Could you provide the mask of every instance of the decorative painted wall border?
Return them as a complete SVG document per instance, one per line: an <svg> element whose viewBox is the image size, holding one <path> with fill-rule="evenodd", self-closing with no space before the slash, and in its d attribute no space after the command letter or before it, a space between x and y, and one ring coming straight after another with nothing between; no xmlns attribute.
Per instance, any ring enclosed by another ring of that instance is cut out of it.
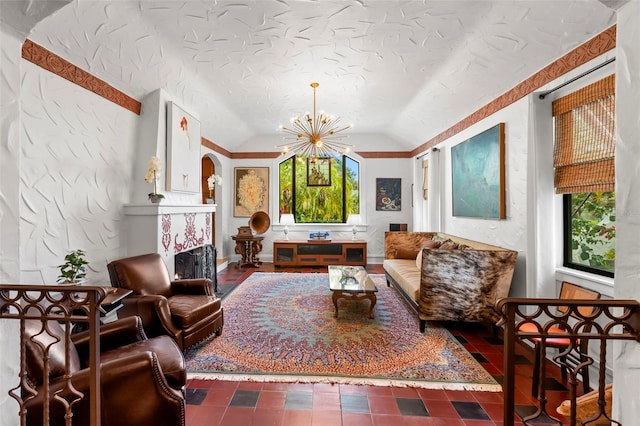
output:
<svg viewBox="0 0 640 426"><path fill-rule="evenodd" d="M568 72L616 47L616 24L609 28L542 69L508 91L441 133L409 152L357 152L364 158L410 158L423 152L498 111L508 106ZM135 113L140 114L141 103L111 86L102 80L81 69L41 46L27 39L22 46L22 57L31 62ZM268 152L249 152L233 153L225 149L203 137L200 141L202 145L229 158L236 159L249 159L276 158L280 153Z"/></svg>
<svg viewBox="0 0 640 426"><path fill-rule="evenodd" d="M231 158L232 153L209 140L204 137L201 137L201 145L210 149L229 158Z"/></svg>
<svg viewBox="0 0 640 426"><path fill-rule="evenodd" d="M52 52L28 39L26 39L22 47L22 58L31 62L63 78L88 90L138 115L140 114L141 106L140 102L115 88L104 81L81 69Z"/></svg>
<svg viewBox="0 0 640 426"><path fill-rule="evenodd" d="M508 91L438 135L411 151L412 156L416 156L439 143L453 136L494 113L508 106L550 82L591 60L615 48L616 44L616 24L609 28L545 67Z"/></svg>

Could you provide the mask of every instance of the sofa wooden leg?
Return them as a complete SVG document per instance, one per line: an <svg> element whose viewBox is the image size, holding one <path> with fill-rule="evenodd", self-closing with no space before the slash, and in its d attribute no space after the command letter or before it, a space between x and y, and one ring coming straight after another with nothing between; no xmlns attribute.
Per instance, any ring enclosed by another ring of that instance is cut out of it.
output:
<svg viewBox="0 0 640 426"><path fill-rule="evenodd" d="M426 326L426 320L420 320L420 331L422 334L425 330Z"/></svg>

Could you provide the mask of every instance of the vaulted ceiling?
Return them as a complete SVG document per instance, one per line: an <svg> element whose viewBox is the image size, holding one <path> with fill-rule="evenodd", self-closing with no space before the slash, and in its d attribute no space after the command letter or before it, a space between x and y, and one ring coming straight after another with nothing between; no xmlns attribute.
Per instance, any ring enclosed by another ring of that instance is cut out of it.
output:
<svg viewBox="0 0 640 426"><path fill-rule="evenodd" d="M615 23L615 10L599 0L537 0L356 1L245 0L187 1L92 1L73 1L38 22L27 37L139 100L160 87L202 121L202 135L230 151L278 150L275 146L282 142L276 126L288 123L289 117L312 110L312 82L319 82L317 107L355 124L351 133L371 142L373 150L411 150L459 121L556 59ZM9 13L21 14L4 5L3 25ZM38 1L20 1L24 10Z"/></svg>

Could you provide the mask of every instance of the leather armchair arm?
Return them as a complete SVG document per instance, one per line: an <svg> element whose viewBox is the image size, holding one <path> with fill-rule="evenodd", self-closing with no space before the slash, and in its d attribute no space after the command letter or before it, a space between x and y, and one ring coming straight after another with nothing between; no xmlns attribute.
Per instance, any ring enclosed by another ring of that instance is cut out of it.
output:
<svg viewBox="0 0 640 426"><path fill-rule="evenodd" d="M181 280L171 281L171 286L173 294L192 294L205 295L214 296L213 285L211 280L207 278L202 278L200 279L185 279Z"/></svg>
<svg viewBox="0 0 640 426"><path fill-rule="evenodd" d="M123 299L123 307L117 312L123 316L140 316L145 332L148 337L153 337L161 335L167 335L175 337L181 335L181 330L174 325L171 314L167 298L159 295L131 295Z"/></svg>
<svg viewBox="0 0 640 426"><path fill-rule="evenodd" d="M101 415L103 424L133 425L150 424L185 425L185 403L182 392L171 388L167 383L154 353L147 351L102 363L101 368ZM73 406L73 416L74 424L89 424L90 412L89 392L90 388L90 372L88 368L72 374L71 381L74 388L83 393L85 397ZM41 388L35 397L26 401L27 415L27 425L43 425L42 414L44 393ZM50 404L50 425L65 425L64 410L60 402L52 400ZM50 390L51 394L59 390L64 397L71 398L64 379L60 378L51 383ZM144 404L137 403L144 400Z"/></svg>
<svg viewBox="0 0 640 426"><path fill-rule="evenodd" d="M129 316L107 324L101 325L100 330L100 347L102 353L128 344L147 339L143 329L141 319L137 316ZM73 334L71 338L80 356L80 359L88 359L89 355L90 339L89 330Z"/></svg>

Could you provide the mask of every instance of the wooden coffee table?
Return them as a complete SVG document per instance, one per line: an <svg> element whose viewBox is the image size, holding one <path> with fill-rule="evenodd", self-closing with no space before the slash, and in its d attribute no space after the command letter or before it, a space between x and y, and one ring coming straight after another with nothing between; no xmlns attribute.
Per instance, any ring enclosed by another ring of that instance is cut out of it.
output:
<svg viewBox="0 0 640 426"><path fill-rule="evenodd" d="M329 286L332 293L332 298L335 309L335 316L337 319L338 313L338 299L357 300L369 299L370 303L369 318L374 318L373 310L377 301L376 293L378 290L373 281L369 276L364 267L358 266L328 265L329 281Z"/></svg>

